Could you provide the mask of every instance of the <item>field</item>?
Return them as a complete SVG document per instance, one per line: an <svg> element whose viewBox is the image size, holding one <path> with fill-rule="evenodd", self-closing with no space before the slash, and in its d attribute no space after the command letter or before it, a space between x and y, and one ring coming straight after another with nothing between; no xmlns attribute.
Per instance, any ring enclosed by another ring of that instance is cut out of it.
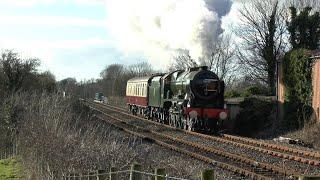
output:
<svg viewBox="0 0 320 180"><path fill-rule="evenodd" d="M0 179L3 180L12 179L19 180L17 179L22 179L22 167L20 163L20 159L16 157L12 157L14 158L11 158L0 160Z"/></svg>

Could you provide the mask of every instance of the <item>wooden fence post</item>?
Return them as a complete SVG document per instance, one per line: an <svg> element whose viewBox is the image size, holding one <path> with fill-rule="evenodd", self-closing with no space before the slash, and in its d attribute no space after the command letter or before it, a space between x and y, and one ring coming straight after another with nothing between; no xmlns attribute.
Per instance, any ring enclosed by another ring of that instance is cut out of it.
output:
<svg viewBox="0 0 320 180"><path fill-rule="evenodd" d="M203 170L201 173L201 180L214 180L214 170L210 170L206 169L208 170Z"/></svg>
<svg viewBox="0 0 320 180"><path fill-rule="evenodd" d="M105 170L98 170L97 180L106 180L107 178L106 172L108 171Z"/></svg>
<svg viewBox="0 0 320 180"><path fill-rule="evenodd" d="M131 168L130 176L130 180L141 180L142 178L141 173L135 172L136 171L141 171L142 167L141 169L141 165L137 164L133 164Z"/></svg>
<svg viewBox="0 0 320 180"><path fill-rule="evenodd" d="M65 178L66 180L70 180L70 174L66 174Z"/></svg>
<svg viewBox="0 0 320 180"><path fill-rule="evenodd" d="M63 180L68 180L68 174L64 174L63 176Z"/></svg>
<svg viewBox="0 0 320 180"><path fill-rule="evenodd" d="M70 178L71 180L75 180L75 178L76 174L74 173L73 172L70 176Z"/></svg>
<svg viewBox="0 0 320 180"><path fill-rule="evenodd" d="M166 176L165 169L161 168L157 168L156 170L155 168L155 172L156 176L155 175L155 180L165 180L165 174ZM158 176L159 175L161 176Z"/></svg>
<svg viewBox="0 0 320 180"><path fill-rule="evenodd" d="M320 176L299 176L299 180L320 180Z"/></svg>
<svg viewBox="0 0 320 180"><path fill-rule="evenodd" d="M72 179L76 180L80 180L80 177L78 173L74 173L74 178Z"/></svg>
<svg viewBox="0 0 320 180"><path fill-rule="evenodd" d="M117 171L115 167L111 167L110 169L109 180L117 180L117 174L112 172L116 172Z"/></svg>
<svg viewBox="0 0 320 180"><path fill-rule="evenodd" d="M97 180L97 171L93 172L91 172L89 173L88 180Z"/></svg>

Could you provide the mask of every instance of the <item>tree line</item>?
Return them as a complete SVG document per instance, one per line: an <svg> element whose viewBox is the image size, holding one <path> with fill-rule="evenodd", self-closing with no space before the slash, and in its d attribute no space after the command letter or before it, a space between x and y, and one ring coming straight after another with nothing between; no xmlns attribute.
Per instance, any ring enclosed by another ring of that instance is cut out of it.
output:
<svg viewBox="0 0 320 180"><path fill-rule="evenodd" d="M42 91L53 92L57 89L55 77L52 73L48 71L42 72L38 72L37 69L40 65L40 60L37 58L23 58L17 53L12 50L5 50L1 53L0 62L0 98L20 91L37 91L41 92Z"/></svg>
<svg viewBox="0 0 320 180"><path fill-rule="evenodd" d="M100 79L94 79L77 82L75 78L67 78L60 81L58 83L59 88L64 91L68 94L76 95L83 98L93 98L96 92L102 92L106 97L115 96L125 96L126 82L130 79L134 77L145 76L150 75L158 72L153 69L151 65L145 61L142 61L135 64L128 65L118 64L111 64L106 66L100 73Z"/></svg>

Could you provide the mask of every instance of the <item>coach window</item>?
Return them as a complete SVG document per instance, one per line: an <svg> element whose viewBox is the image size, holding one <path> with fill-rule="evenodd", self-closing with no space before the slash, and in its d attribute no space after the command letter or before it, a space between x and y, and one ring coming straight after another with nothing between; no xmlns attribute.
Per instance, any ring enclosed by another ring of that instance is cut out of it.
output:
<svg viewBox="0 0 320 180"><path fill-rule="evenodd" d="M130 95L132 95L132 86L130 82Z"/></svg>
<svg viewBox="0 0 320 180"><path fill-rule="evenodd" d="M142 84L143 88L142 89L142 96L145 96L144 91L145 88L147 88L143 85L145 84Z"/></svg>
<svg viewBox="0 0 320 180"><path fill-rule="evenodd" d="M132 86L130 82L130 95L132 95Z"/></svg>
<svg viewBox="0 0 320 180"><path fill-rule="evenodd" d="M144 91L145 87L143 82L142 87L143 85L142 92L142 96L144 96Z"/></svg>
<svg viewBox="0 0 320 180"><path fill-rule="evenodd" d="M144 84L142 84L142 96L144 96Z"/></svg>
<svg viewBox="0 0 320 180"><path fill-rule="evenodd" d="M139 96L141 96L141 93L142 87L140 82L140 92Z"/></svg>
<svg viewBox="0 0 320 180"><path fill-rule="evenodd" d="M141 96L143 96L144 87L142 83L141 86Z"/></svg>
<svg viewBox="0 0 320 180"><path fill-rule="evenodd" d="M142 84L140 82L140 92L139 96L143 95L142 94Z"/></svg>

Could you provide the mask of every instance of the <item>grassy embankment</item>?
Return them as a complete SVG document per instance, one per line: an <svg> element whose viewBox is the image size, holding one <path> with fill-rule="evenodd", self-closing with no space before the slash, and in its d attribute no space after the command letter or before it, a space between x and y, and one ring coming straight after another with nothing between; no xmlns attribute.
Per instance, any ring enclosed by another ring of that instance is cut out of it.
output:
<svg viewBox="0 0 320 180"><path fill-rule="evenodd" d="M14 179L19 180L17 179L22 179L22 167L20 161L20 159L16 157L12 157L14 158L11 158L0 160L0 178L1 180Z"/></svg>

